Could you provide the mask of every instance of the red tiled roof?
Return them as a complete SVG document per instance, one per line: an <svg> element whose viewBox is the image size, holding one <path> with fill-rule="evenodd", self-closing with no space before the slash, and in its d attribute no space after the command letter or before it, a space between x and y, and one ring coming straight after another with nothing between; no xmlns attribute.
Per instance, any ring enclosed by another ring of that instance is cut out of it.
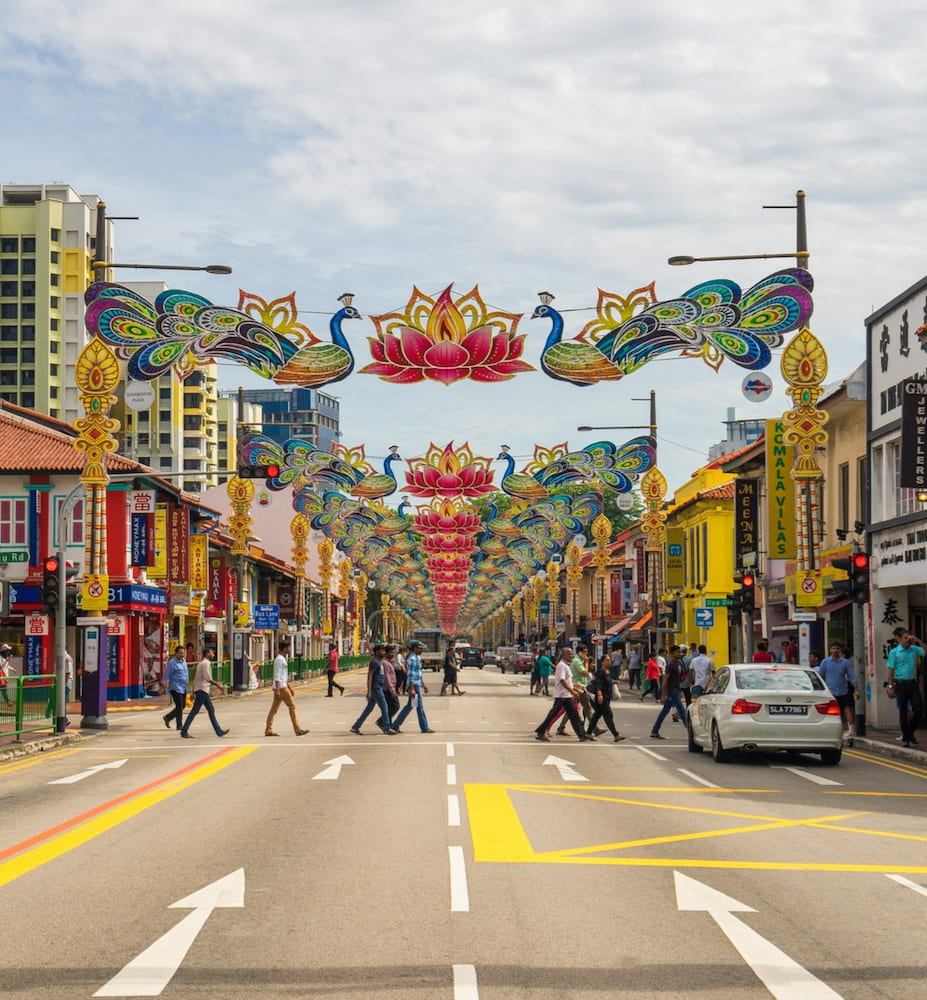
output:
<svg viewBox="0 0 927 1000"><path fill-rule="evenodd" d="M0 400L0 473L51 472L81 472L85 463L85 455L74 448L76 431L67 423ZM114 454L106 455L105 464L110 471L129 472L148 468Z"/></svg>

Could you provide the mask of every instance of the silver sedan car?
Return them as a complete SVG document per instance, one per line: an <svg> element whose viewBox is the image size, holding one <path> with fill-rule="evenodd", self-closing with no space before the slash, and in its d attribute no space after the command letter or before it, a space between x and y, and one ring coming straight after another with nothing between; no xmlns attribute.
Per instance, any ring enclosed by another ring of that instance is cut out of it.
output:
<svg viewBox="0 0 927 1000"><path fill-rule="evenodd" d="M700 753L709 747L716 762L727 762L733 751L788 751L820 754L823 764L836 765L841 760L843 731L840 707L816 671L800 666L754 663L728 664L720 669L706 686L700 697L693 701L688 712L688 748L691 753Z"/></svg>

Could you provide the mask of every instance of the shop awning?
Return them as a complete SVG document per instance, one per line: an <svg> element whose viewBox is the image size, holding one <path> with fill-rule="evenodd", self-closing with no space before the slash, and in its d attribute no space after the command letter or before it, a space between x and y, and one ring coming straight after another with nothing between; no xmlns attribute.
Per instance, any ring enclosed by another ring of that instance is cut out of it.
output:
<svg viewBox="0 0 927 1000"><path fill-rule="evenodd" d="M826 614L828 615L840 610L852 604L851 598L842 598L829 603L821 607L818 611L819 615Z"/></svg>
<svg viewBox="0 0 927 1000"><path fill-rule="evenodd" d="M630 630L632 632L642 631L652 619L652 610L649 611L631 625Z"/></svg>
<svg viewBox="0 0 927 1000"><path fill-rule="evenodd" d="M604 634L607 636L613 636L618 635L626 629L631 620L631 616L628 616L608 628Z"/></svg>

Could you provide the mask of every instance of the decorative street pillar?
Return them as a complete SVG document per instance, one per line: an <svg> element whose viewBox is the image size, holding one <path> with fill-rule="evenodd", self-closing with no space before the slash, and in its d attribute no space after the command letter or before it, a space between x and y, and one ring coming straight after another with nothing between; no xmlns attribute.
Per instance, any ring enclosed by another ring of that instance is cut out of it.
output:
<svg viewBox="0 0 927 1000"><path fill-rule="evenodd" d="M658 629L659 601L659 594L662 588L662 555L666 535L664 501L667 485L665 477L656 467L652 467L641 479L641 493L644 504L644 511L641 518L641 524L646 540L645 550L647 557L650 591L651 623L651 637L650 652L655 653L659 645Z"/></svg>
<svg viewBox="0 0 927 1000"><path fill-rule="evenodd" d="M225 485L232 509L228 524L228 530L233 540L230 554L234 557L236 577L236 600L240 605L244 600L244 579L247 566L248 540L253 533L253 522L251 506L255 493L253 481L241 479L234 474ZM234 606L228 608L228 625L230 640L230 654L232 662L232 680L235 690L247 690L250 678L249 651L246 647L244 631L234 629L235 614ZM232 606L232 597L228 602Z"/></svg>
<svg viewBox="0 0 927 1000"><path fill-rule="evenodd" d="M360 655L362 639L366 636L367 621L366 616L366 606L368 586L368 578L366 574L358 571L354 578L355 602L355 620L353 646L353 655Z"/></svg>
<svg viewBox="0 0 927 1000"><path fill-rule="evenodd" d="M575 636L579 635L577 615L577 604L582 575L582 568L581 563L583 552L583 547L573 539L568 546L566 552L566 573L569 599L570 603L570 616L572 631Z"/></svg>
<svg viewBox="0 0 927 1000"><path fill-rule="evenodd" d="M310 536L310 523L304 514L297 512L292 518L290 527L293 544L291 551L297 575L296 588L295 613L299 629L303 636L304 643L308 648L308 606L305 568L308 560L308 543Z"/></svg>
<svg viewBox="0 0 927 1000"><path fill-rule="evenodd" d="M551 641L556 640L558 633L556 623L558 619L560 586L559 577L561 567L559 563L550 560L547 565L547 593L549 605L548 637Z"/></svg>
<svg viewBox="0 0 927 1000"><path fill-rule="evenodd" d="M351 591L351 583L352 563L350 559L345 556L339 564L338 568L339 582L339 593L343 603L343 608L340 623L340 630L341 642L338 647L340 652L348 632L348 623L347 618L349 607L349 595Z"/></svg>
<svg viewBox="0 0 927 1000"><path fill-rule="evenodd" d="M519 636L522 631L523 598L521 594L517 594L511 598L512 633L511 640L511 645L519 645Z"/></svg>
<svg viewBox="0 0 927 1000"><path fill-rule="evenodd" d="M318 543L317 548L319 559L319 568L323 602L321 624L323 636L327 635L334 639L332 628L330 590L332 567L332 559L335 547L333 543L324 536Z"/></svg>
<svg viewBox="0 0 927 1000"><path fill-rule="evenodd" d="M86 486L85 517L85 548L81 602L82 615L100 619L91 623L84 621L82 627L85 651L82 692L82 728L106 729L107 638L106 615L108 608L109 584L107 557L106 489L109 478L104 461L106 453L116 451L117 443L113 435L121 425L107 414L116 399L115 392L120 376L120 367L114 351L95 338L87 344L79 356L75 371L75 379L86 416L74 421L78 436L74 443L75 449L86 452L85 466L80 479ZM64 663L56 664L59 683L63 683Z"/></svg>

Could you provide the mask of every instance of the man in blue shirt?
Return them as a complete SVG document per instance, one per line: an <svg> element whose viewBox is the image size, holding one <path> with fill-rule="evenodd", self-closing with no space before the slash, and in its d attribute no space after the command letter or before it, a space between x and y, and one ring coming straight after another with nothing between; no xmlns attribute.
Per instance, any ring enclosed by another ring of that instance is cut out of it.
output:
<svg viewBox="0 0 927 1000"><path fill-rule="evenodd" d="M843 656L842 646L834 641L830 646L830 655L824 658L815 668L840 706L841 713L847 724L846 738L851 742L855 736L855 719L854 690L857 680L855 673L849 660Z"/></svg>
<svg viewBox="0 0 927 1000"><path fill-rule="evenodd" d="M385 674L382 661L386 652L385 646L378 644L374 648L372 657L368 666L367 685L367 702L365 708L349 731L357 735L361 735L361 726L368 716L375 708L379 707L381 712L381 720L383 732L387 735L396 735L396 730L391 721L391 716L385 694Z"/></svg>
<svg viewBox="0 0 927 1000"><path fill-rule="evenodd" d="M175 650L175 655L167 663L165 682L168 692L173 702L173 709L163 717L164 725L169 729L172 720L176 720L176 727L179 731L182 726L182 719L189 679L189 672L186 660L186 653L184 645L178 645Z"/></svg>
<svg viewBox="0 0 927 1000"><path fill-rule="evenodd" d="M422 662L420 657L421 643L413 642L410 646L410 651L405 661L405 668L407 672L407 682L408 700L407 704L394 719L393 726L396 732L400 732L400 727L410 712L413 706L416 708L419 725L422 733L433 733L429 726L423 703L423 693L428 692L422 677Z"/></svg>
<svg viewBox="0 0 927 1000"><path fill-rule="evenodd" d="M922 713L922 704L917 681L917 661L926 655L921 645L915 644L915 638L909 630L901 634L900 643L890 651L888 659L888 675L889 690L894 690L899 710L899 719L902 737L902 745L906 747L917 744L916 732Z"/></svg>

